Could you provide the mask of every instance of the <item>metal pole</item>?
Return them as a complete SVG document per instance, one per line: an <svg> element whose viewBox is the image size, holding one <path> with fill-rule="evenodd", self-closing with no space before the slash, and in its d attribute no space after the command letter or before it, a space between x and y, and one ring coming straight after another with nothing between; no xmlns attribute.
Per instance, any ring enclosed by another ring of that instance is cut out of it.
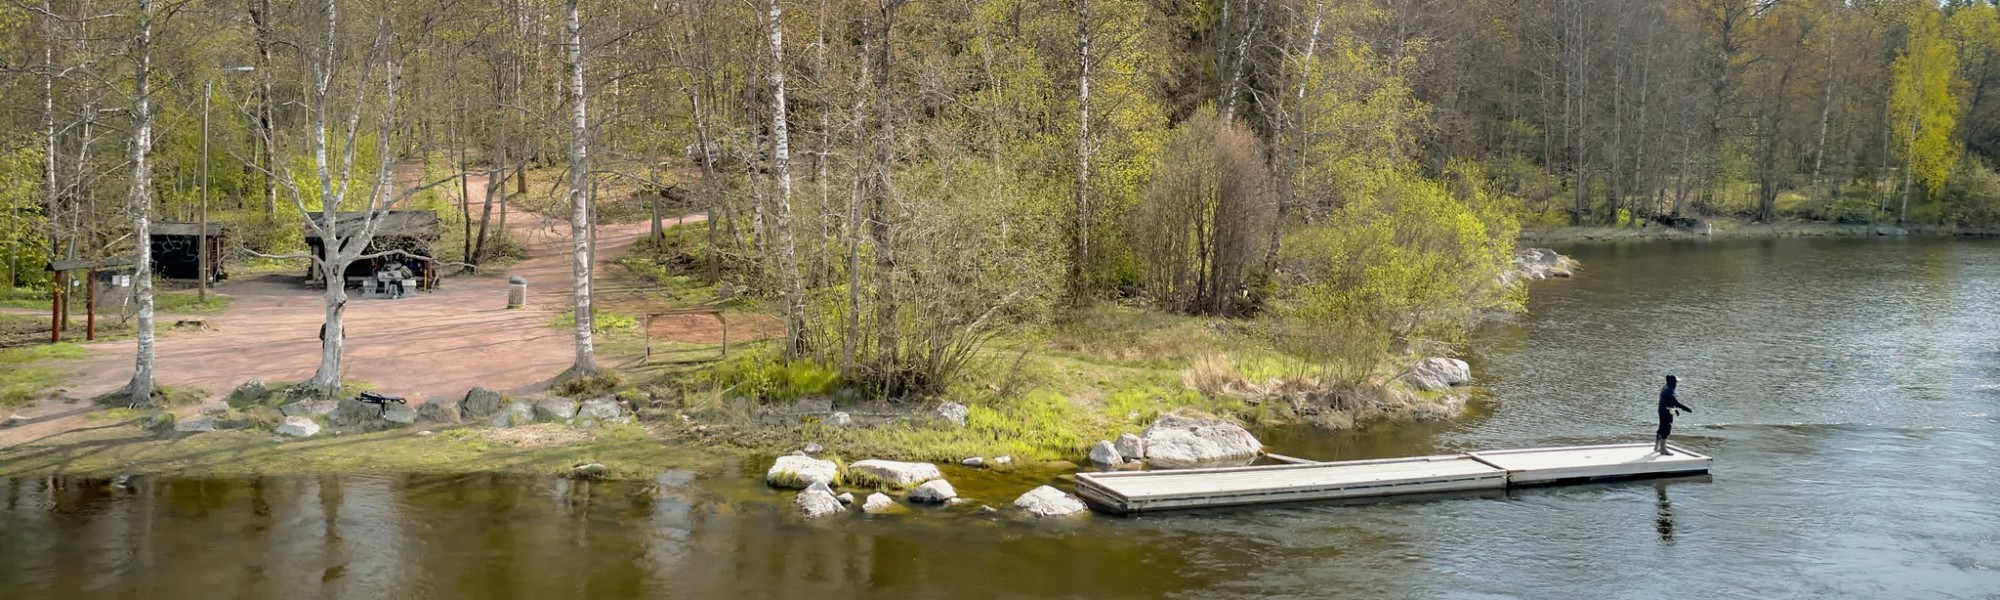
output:
<svg viewBox="0 0 2000 600"><path fill-rule="evenodd" d="M210 104L214 77L210 76L205 83L202 108L200 149L201 157L201 177L200 212L198 238L198 302L205 305L209 271L208 200L210 183L209 178L209 152L208 148ZM146 239L139 243L150 243Z"/></svg>
<svg viewBox="0 0 2000 600"><path fill-rule="evenodd" d="M86 330L86 341L94 341L95 306L96 302L95 293L96 285L95 269L87 270L86 292L87 296L86 303L87 323Z"/></svg>

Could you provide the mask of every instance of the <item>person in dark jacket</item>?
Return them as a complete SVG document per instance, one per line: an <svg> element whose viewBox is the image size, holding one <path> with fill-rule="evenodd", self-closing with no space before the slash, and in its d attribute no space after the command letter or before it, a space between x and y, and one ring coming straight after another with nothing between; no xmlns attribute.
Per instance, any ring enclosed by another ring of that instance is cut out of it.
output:
<svg viewBox="0 0 2000 600"><path fill-rule="evenodd" d="M1673 455L1666 445L1666 441L1671 432L1675 409L1692 413L1693 409L1679 402L1676 396L1677 378L1673 375L1666 375L1666 382L1659 395L1658 408L1658 415L1659 423L1656 433L1655 449L1658 454L1665 455Z"/></svg>

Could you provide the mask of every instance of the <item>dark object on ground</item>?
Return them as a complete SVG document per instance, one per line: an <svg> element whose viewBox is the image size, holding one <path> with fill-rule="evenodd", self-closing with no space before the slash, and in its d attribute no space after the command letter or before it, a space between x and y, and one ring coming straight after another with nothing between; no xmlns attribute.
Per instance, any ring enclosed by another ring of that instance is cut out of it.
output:
<svg viewBox="0 0 2000 600"><path fill-rule="evenodd" d="M374 392L362 392L357 400L363 403L376 405L379 407L378 416L385 416L388 403L407 404L406 400L403 397L378 394Z"/></svg>

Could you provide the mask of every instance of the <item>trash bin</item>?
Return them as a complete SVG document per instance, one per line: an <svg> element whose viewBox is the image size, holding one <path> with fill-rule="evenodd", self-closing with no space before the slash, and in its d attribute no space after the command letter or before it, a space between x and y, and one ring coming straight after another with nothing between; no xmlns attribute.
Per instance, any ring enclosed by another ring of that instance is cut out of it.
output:
<svg viewBox="0 0 2000 600"><path fill-rule="evenodd" d="M525 306L527 287L527 283L524 278L517 276L511 276L509 282L507 305L508 309L519 308Z"/></svg>

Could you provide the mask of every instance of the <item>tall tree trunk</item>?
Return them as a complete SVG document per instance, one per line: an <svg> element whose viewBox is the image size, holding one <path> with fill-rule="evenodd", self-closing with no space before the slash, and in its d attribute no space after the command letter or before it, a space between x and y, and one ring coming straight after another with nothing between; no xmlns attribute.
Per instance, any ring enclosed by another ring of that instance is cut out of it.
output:
<svg viewBox="0 0 2000 600"><path fill-rule="evenodd" d="M570 194L573 204L571 229L574 245L574 312L575 360L570 371L573 376L585 376L595 373L591 287L592 270L588 155L589 141L584 71L584 49L582 39L578 0L566 0L566 26L570 60L571 141L570 150Z"/></svg>
<svg viewBox="0 0 2000 600"><path fill-rule="evenodd" d="M1311 82L1317 47L1326 11L1325 0L1320 0L1314 3L1314 15L1293 99L1295 113L1290 117L1292 137L1290 147L1284 151L1284 168L1280 176L1283 189L1277 200L1274 222L1264 261L1264 267L1267 274L1275 271L1289 210L1297 201L1297 176L1304 159L1309 120L1305 98Z"/></svg>
<svg viewBox="0 0 2000 600"><path fill-rule="evenodd" d="M55 17L49 0L43 0L41 7L44 33L43 64L43 83L44 87L42 115L44 153L42 169L44 210L48 225L47 229L49 258L60 256L60 242L59 229L60 217L57 155L59 151L57 134L55 126L54 97L55 70L54 65L54 48L57 42ZM16 271L13 276L18 280L19 275Z"/></svg>
<svg viewBox="0 0 2000 600"><path fill-rule="evenodd" d="M137 346L134 375L127 387L131 404L135 406L153 406L155 345L154 324L154 302L152 280L152 259L150 247L149 215L152 203L152 168L150 158L153 117L150 103L152 22L154 8L151 0L137 0L139 30L136 42L137 71L135 75L135 92L130 159L132 166L128 205L134 223L135 259L134 280L138 306L136 328Z"/></svg>
<svg viewBox="0 0 2000 600"><path fill-rule="evenodd" d="M894 205L892 183L889 177L894 116L889 104L893 46L892 39L895 13L904 0L882 0L879 40L880 46L874 82L877 112L874 157L874 183L871 198L869 229L875 248L875 310L878 362L893 370L899 362L898 306L895 285L897 267L893 224L899 219L891 213ZM900 393L897 381L891 380L884 386L891 394Z"/></svg>
<svg viewBox="0 0 2000 600"><path fill-rule="evenodd" d="M276 137L273 131L272 65L270 13L270 0L256 0L257 6L252 15L256 30L257 68L259 83L257 125L260 138L261 181L263 189L266 219L275 215L277 194L274 178Z"/></svg>
<svg viewBox="0 0 2000 600"><path fill-rule="evenodd" d="M1079 72L1078 87L1078 126L1077 153L1078 167L1075 186L1076 213L1072 241L1073 245L1069 277L1072 301L1082 305L1090 293L1087 275L1091 259L1090 236L1091 231L1090 174L1092 144L1091 133L1091 103L1092 49L1090 32L1091 12L1089 0L1077 0L1077 28L1079 44L1078 63Z"/></svg>
<svg viewBox="0 0 2000 600"><path fill-rule="evenodd" d="M1826 145L1828 136L1831 112L1833 105L1833 95L1835 78L1834 41L1832 34L1832 27L1828 26L1828 41L1826 70L1823 76L1825 80L1823 91L1822 111L1815 151L1812 177L1813 193L1816 201L1825 198L1823 190L1823 171Z"/></svg>
<svg viewBox="0 0 2000 600"><path fill-rule="evenodd" d="M1909 140L1906 151L1905 177L1900 195L1900 205L1897 218L1897 225L1902 227L1906 222L1910 196L1914 181L1914 148L1916 144L1916 137L1919 127L1919 112L1913 109L1909 129Z"/></svg>
<svg viewBox="0 0 2000 600"><path fill-rule="evenodd" d="M789 131L783 41L782 5L779 0L769 0L769 40L771 51L771 84L773 88L773 175L778 186L772 215L778 239L776 261L783 287L787 328L786 355L797 358L806 350L803 292L797 258L792 221L791 199L793 190L790 169Z"/></svg>
<svg viewBox="0 0 2000 600"><path fill-rule="evenodd" d="M1241 84L1246 66L1249 43L1260 23L1260 15L1251 11L1249 5L1249 0L1242 0L1240 18L1245 20L1245 25L1238 40L1233 55L1233 61L1228 82L1221 103L1221 113L1222 123L1226 126L1232 123L1235 116L1238 97L1241 91Z"/></svg>

